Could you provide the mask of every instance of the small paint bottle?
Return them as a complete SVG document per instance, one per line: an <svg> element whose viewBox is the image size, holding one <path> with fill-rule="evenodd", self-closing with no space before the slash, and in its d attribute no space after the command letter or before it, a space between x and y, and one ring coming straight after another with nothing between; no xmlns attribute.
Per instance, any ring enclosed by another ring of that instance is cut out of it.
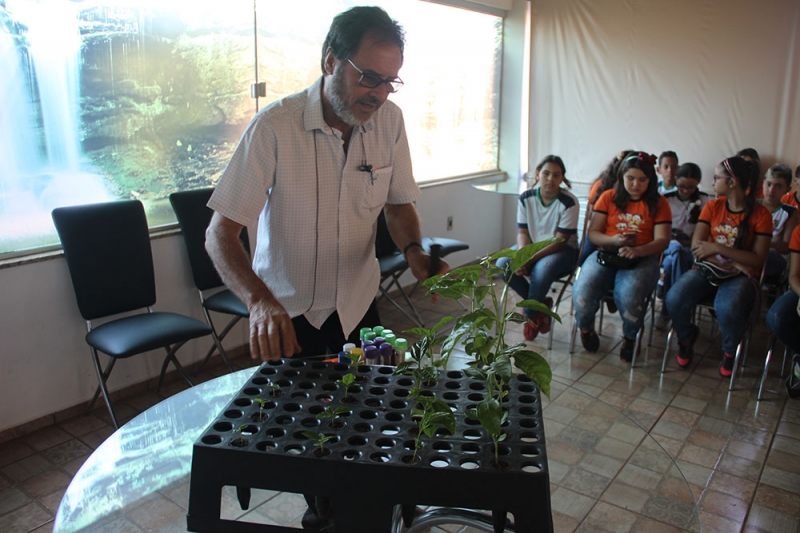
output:
<svg viewBox="0 0 800 533"><path fill-rule="evenodd" d="M385 342L379 346L381 364L386 365L392 365L392 361L394 352L394 348L389 342Z"/></svg>
<svg viewBox="0 0 800 533"><path fill-rule="evenodd" d="M370 331L365 333L364 338L362 341L362 348L364 347L363 342L366 341L374 341L377 336L376 332Z"/></svg>
<svg viewBox="0 0 800 533"><path fill-rule="evenodd" d="M380 354L379 350L377 346L372 345L367 347L364 351L364 355L365 363L369 365L375 365L380 364Z"/></svg>

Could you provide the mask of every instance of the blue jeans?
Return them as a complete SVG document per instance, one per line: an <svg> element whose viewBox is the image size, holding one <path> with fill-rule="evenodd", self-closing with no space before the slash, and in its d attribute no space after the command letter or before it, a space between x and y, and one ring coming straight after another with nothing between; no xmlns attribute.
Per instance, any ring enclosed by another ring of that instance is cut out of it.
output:
<svg viewBox="0 0 800 533"><path fill-rule="evenodd" d="M500 258L497 262L497 266L505 269L505 279L511 288L524 299L533 299L542 303L554 280L571 272L575 267L578 251L573 246L565 246L559 252L546 256L535 263L530 274L530 283L526 278L510 272L510 258ZM533 318L539 313L526 309L524 311L526 317Z"/></svg>
<svg viewBox="0 0 800 533"><path fill-rule="evenodd" d="M613 288L615 301L623 321L623 333L626 338L633 339L641 328L646 311L646 299L655 289L659 276L659 264L657 256L649 256L642 259L635 267L627 269L618 269L597 264L596 251L589 255L581 268L580 274L573 288L573 303L578 325L581 330L594 330L594 317L600 306L603 297Z"/></svg>
<svg viewBox="0 0 800 533"><path fill-rule="evenodd" d="M588 256L592 254L597 248L595 244L588 240L588 237L584 234L583 238L585 241L582 248L578 262L578 266L582 267L584 263Z"/></svg>
<svg viewBox="0 0 800 533"><path fill-rule="evenodd" d="M667 249L664 253L664 257L662 263L662 267L664 272L663 293L666 294L669 290L682 275L690 269L693 262L693 258L690 247L681 245L677 240L671 240ZM666 314L665 308L662 308L662 314Z"/></svg>
<svg viewBox="0 0 800 533"><path fill-rule="evenodd" d="M794 291L790 289L774 302L767 313L766 320L767 325L776 338L786 345L795 353L800 353L800 317L797 313L798 296Z"/></svg>
<svg viewBox="0 0 800 533"><path fill-rule="evenodd" d="M681 277L666 295L665 303L679 341L686 343L691 340L693 332L691 320L694 307L698 303L713 298L714 307L722 336L722 350L728 354L735 354L736 349L741 340L757 294L755 284L749 277L742 275L732 278L717 287L712 286L698 270L690 270Z"/></svg>

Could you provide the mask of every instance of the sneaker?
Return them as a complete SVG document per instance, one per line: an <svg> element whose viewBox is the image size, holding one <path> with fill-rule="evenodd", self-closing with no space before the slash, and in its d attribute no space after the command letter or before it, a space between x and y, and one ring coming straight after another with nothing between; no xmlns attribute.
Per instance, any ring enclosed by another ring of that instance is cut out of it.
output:
<svg viewBox="0 0 800 533"><path fill-rule="evenodd" d="M532 341L538 336L539 330L539 326L534 320L530 319L524 324L524 338L528 341Z"/></svg>
<svg viewBox="0 0 800 533"><path fill-rule="evenodd" d="M800 397L800 377L798 377L798 370L800 370L800 354L794 354L793 356L789 374L786 381L787 392L790 398L795 398Z"/></svg>
<svg viewBox="0 0 800 533"><path fill-rule="evenodd" d="M635 349L635 339L630 339L624 336L622 347L620 351L620 358L623 362L630 363L632 360Z"/></svg>
<svg viewBox="0 0 800 533"><path fill-rule="evenodd" d="M580 334L581 342L585 350L592 353L596 353L598 351L600 342L597 333L593 330L589 330L585 331L581 330Z"/></svg>
<svg viewBox="0 0 800 533"><path fill-rule="evenodd" d="M723 359L719 367L719 372L722 377L729 377L732 375L734 364L735 359L734 355L724 353Z"/></svg>
<svg viewBox="0 0 800 533"><path fill-rule="evenodd" d="M693 346L697 338L699 331L698 326L693 325L692 335L691 340L685 343L678 341L678 349L677 362L680 367L685 368L690 365L693 353Z"/></svg>
<svg viewBox="0 0 800 533"><path fill-rule="evenodd" d="M545 334L549 333L552 325L552 318L551 316L541 313L537 317L537 322L538 328L540 333ZM543 302L547 307L552 309L553 303L552 297L546 297Z"/></svg>
<svg viewBox="0 0 800 533"><path fill-rule="evenodd" d="M659 314L656 318L655 323L655 327L657 330L664 331L668 328L670 321L669 315L663 314Z"/></svg>

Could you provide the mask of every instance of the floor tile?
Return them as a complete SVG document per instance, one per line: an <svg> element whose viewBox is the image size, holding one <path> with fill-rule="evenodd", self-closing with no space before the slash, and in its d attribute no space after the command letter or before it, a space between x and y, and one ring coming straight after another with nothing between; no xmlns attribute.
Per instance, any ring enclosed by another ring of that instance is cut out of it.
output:
<svg viewBox="0 0 800 533"><path fill-rule="evenodd" d="M733 521L739 524L743 524L748 508L749 502L734 497L714 490L708 490L704 496L701 505L701 509L709 513L724 517Z"/></svg>
<svg viewBox="0 0 800 533"><path fill-rule="evenodd" d="M733 496L741 500L750 501L754 495L756 490L756 483L752 481L720 471L715 471L708 488L726 494Z"/></svg>

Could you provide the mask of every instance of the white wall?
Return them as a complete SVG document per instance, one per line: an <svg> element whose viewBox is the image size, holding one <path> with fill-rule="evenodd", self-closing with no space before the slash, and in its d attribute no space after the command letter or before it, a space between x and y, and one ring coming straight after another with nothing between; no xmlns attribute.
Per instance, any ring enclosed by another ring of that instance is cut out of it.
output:
<svg viewBox="0 0 800 533"><path fill-rule="evenodd" d="M692 161L702 166L704 189L709 190L715 164L743 148L752 146L761 154L762 172L778 161L794 167L800 162L800 0L613 0L590 2L583 0L532 0L532 17L530 127L530 168L549 152L563 157L571 177L596 177L615 154L624 149L644 150L658 154L665 150L676 150L681 163Z"/></svg>

